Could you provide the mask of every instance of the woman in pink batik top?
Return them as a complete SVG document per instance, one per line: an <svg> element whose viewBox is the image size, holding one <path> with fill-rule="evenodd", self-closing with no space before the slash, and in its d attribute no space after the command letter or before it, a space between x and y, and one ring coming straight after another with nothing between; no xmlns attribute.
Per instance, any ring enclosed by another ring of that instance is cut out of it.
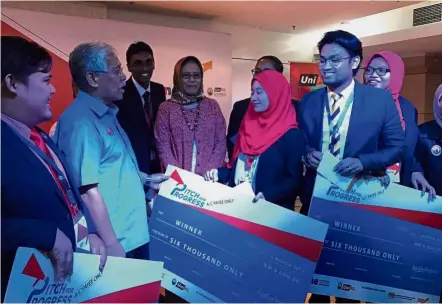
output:
<svg viewBox="0 0 442 304"><path fill-rule="evenodd" d="M175 67L173 80L174 84L171 98L160 105L155 126L155 136L159 158L165 170L168 164L202 175L212 168L217 168L221 166L226 156L226 123L217 101L204 96L203 85L203 68L201 62L195 57L189 56L179 60Z"/></svg>

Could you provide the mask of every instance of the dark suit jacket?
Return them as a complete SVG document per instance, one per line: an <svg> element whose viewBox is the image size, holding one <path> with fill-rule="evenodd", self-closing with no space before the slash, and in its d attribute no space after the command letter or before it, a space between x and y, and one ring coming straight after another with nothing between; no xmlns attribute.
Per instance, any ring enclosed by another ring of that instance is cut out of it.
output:
<svg viewBox="0 0 442 304"><path fill-rule="evenodd" d="M241 123L245 114L250 103L250 97L245 99L241 100L234 103L232 111L230 115L228 128L227 133L227 143L228 155L230 159L233 152L234 142L230 139L238 133ZM297 114L298 122L299 120L299 101L295 100L292 100Z"/></svg>
<svg viewBox="0 0 442 304"><path fill-rule="evenodd" d="M18 247L28 247L46 251L51 251L55 242L57 227L71 240L74 251L76 246L75 235L72 217L61 191L48 170L35 155L8 125L2 121L1 136L1 222L2 236L1 240L2 268L2 298L4 295L15 254ZM70 170L64 157L52 140L48 139L47 143L58 157L63 165L72 188L74 196L79 207L83 212L87 220L89 233L95 233L95 228L89 216L87 209L82 207L82 201L77 187L73 186Z"/></svg>
<svg viewBox="0 0 442 304"><path fill-rule="evenodd" d="M437 195L442 196L442 155L438 149L438 148L442 147L442 129L435 120L432 120L419 125L419 138L416 147L415 154L416 160L413 172L422 172L427 180L435 189Z"/></svg>
<svg viewBox="0 0 442 304"><path fill-rule="evenodd" d="M419 130L417 124L417 119L418 113L416 109L412 103L400 95L399 100L402 112L405 122L406 126L405 135L405 142L406 148L404 152L404 158L402 164L400 175L401 175L400 184L404 186L411 187L411 175L413 170L413 166L415 161L414 154L416 146L419 136Z"/></svg>
<svg viewBox="0 0 442 304"><path fill-rule="evenodd" d="M141 171L148 174L157 173L159 172L152 172L151 163L151 153L154 143L154 138L153 131L154 121L152 124L151 130L149 130L146 120L141 97L131 77L126 83L125 91L122 100L115 102L119 109L118 116L118 120L128 136L136 156L139 167ZM152 104L153 117L155 121L160 103L166 100L165 90L164 86L158 83L151 82L150 86L150 100Z"/></svg>
<svg viewBox="0 0 442 304"><path fill-rule="evenodd" d="M354 98L348 133L344 150L344 158L352 157L359 158L364 168L362 174L370 174L374 172L385 171L387 167L401 161L404 155L405 147L405 135L401 126L398 112L391 94L387 91L363 85L356 81L354 89ZM327 89L323 88L312 92L304 96L301 102L300 121L301 129L305 132L307 144L306 152L315 151L322 151L322 141L323 119L325 103L328 102ZM305 190L301 198L303 205L301 212L307 214L312 194L317 170L307 169L305 177Z"/></svg>
<svg viewBox="0 0 442 304"><path fill-rule="evenodd" d="M256 173L255 182L255 194L262 192L267 200L288 209L293 210L295 205L296 193L300 186L302 181L302 170L303 172L302 157L305 146L305 140L303 132L298 129L291 129L279 139L264 152L260 156ZM219 169L219 182L226 183L230 186L234 186L236 163L232 169L224 167Z"/></svg>

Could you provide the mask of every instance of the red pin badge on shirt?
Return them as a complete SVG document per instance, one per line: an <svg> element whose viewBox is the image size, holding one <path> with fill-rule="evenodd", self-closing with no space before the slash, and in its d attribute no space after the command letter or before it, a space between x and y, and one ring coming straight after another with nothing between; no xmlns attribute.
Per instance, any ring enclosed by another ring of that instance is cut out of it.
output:
<svg viewBox="0 0 442 304"><path fill-rule="evenodd" d="M113 133L111 129L107 129L107 133L110 135L114 134Z"/></svg>

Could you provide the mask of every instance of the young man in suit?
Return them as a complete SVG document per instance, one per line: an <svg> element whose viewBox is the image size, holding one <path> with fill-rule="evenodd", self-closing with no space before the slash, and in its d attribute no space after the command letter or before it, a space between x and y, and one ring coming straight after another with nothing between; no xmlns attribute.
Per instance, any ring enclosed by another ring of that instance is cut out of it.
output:
<svg viewBox="0 0 442 304"><path fill-rule="evenodd" d="M19 37L1 36L1 105L1 134L2 138L1 153L1 200L2 204L1 221L2 236L1 240L2 266L2 302L5 293L16 250L20 247L34 248L48 253L55 266L56 278L66 278L72 273L73 263L73 251L80 249L102 255L100 269L105 265L106 251L102 241L95 233L95 228L81 199L64 158L54 143L37 125L52 118L50 100L55 90L51 82L51 72L52 60L50 54L37 44ZM88 228L89 249L75 234L79 224Z"/></svg>
<svg viewBox="0 0 442 304"><path fill-rule="evenodd" d="M307 170L305 177L305 190L301 199L303 203L301 212L307 215L313 191L316 175L316 170L322 158L323 152L328 151L341 161L335 166L335 172L344 176L353 176L357 174L372 174L385 171L387 167L401 161L405 146L404 141L405 137L394 101L390 93L380 89L362 85L354 80L362 59L362 44L353 34L339 30L326 33L323 38L317 45L320 52L319 67L326 88L312 92L304 96L301 102L300 124L306 135L307 144L306 153L304 157ZM313 295L309 302L321 303L330 301L328 296ZM352 302L352 300L337 298L336 302Z"/></svg>
<svg viewBox="0 0 442 304"><path fill-rule="evenodd" d="M118 119L121 125L127 134L134 150L140 170L147 174L160 173L162 170L157 155L155 147L155 141L153 133L157 113L160 103L166 100L165 90L164 85L151 81L152 74L155 68L155 62L152 48L147 44L143 42L137 42L130 45L126 53L126 58L128 70L132 74L131 78L127 80L123 99L115 103L119 108Z"/></svg>
<svg viewBox="0 0 442 304"><path fill-rule="evenodd" d="M241 123L249 105L250 101L250 97L247 98L236 102L235 101L232 111L230 115L228 128L227 133L227 145L229 159L232 156L234 144L234 139L239 130ZM252 71L253 76L254 75L263 71L268 70L274 70L280 73L283 73L284 68L282 63L277 57L268 55L260 58L256 63L255 67ZM294 106L299 118L299 101L295 100L291 100Z"/></svg>

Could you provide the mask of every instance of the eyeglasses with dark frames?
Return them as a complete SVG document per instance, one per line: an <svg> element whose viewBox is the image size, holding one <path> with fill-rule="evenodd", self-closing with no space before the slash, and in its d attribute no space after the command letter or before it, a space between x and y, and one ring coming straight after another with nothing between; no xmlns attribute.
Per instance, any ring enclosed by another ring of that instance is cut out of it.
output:
<svg viewBox="0 0 442 304"><path fill-rule="evenodd" d="M324 66L329 62L332 67L336 67L345 60L348 59L352 58L350 57L334 57L326 59L327 58L321 57L317 60L319 66Z"/></svg>
<svg viewBox="0 0 442 304"><path fill-rule="evenodd" d="M384 76L391 71L389 70L391 69L380 67L381 68L377 68L367 67L364 72L365 75L372 75L375 71L378 76Z"/></svg>

